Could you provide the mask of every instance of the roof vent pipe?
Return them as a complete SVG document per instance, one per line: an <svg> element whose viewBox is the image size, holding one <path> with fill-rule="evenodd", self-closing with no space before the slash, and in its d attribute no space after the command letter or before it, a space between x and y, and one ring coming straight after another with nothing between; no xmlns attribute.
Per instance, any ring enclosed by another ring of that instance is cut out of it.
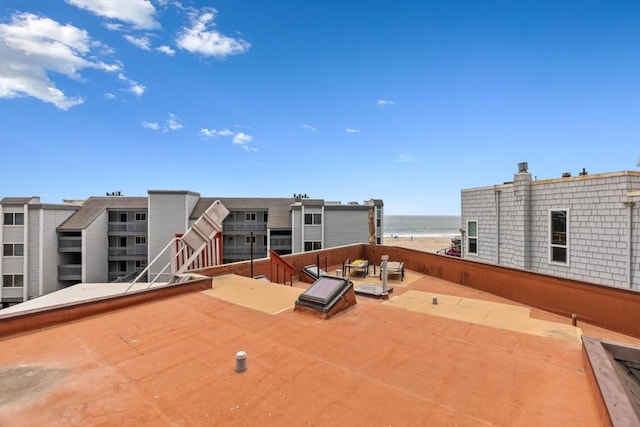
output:
<svg viewBox="0 0 640 427"><path fill-rule="evenodd" d="M235 370L238 374L239 373L246 371L247 367L246 360L246 352L244 351L238 351L236 354L235 360L236 360Z"/></svg>

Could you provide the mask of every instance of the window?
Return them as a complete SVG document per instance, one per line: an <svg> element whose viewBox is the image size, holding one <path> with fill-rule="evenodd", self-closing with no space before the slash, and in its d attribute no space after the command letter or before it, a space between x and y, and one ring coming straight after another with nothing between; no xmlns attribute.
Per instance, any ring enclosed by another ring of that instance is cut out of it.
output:
<svg viewBox="0 0 640 427"><path fill-rule="evenodd" d="M248 221L255 222L257 218L256 212L246 212L245 215L245 221Z"/></svg>
<svg viewBox="0 0 640 427"><path fill-rule="evenodd" d="M254 243L254 245L256 241L255 236L245 236L245 243L248 244Z"/></svg>
<svg viewBox="0 0 640 427"><path fill-rule="evenodd" d="M11 243L13 244L4 244L3 247L3 255L9 257L17 257L24 256L24 245L22 244L15 244Z"/></svg>
<svg viewBox="0 0 640 427"><path fill-rule="evenodd" d="M4 275L3 276L3 287L22 287L23 285L23 275L21 274L6 274Z"/></svg>
<svg viewBox="0 0 640 427"><path fill-rule="evenodd" d="M472 254L478 254L478 226L477 221L467 221L467 253Z"/></svg>
<svg viewBox="0 0 640 427"><path fill-rule="evenodd" d="M138 245L146 245L146 236L136 236L135 239L135 244Z"/></svg>
<svg viewBox="0 0 640 427"><path fill-rule="evenodd" d="M135 263L135 267L138 268L144 268L148 265L147 264L145 260L136 260Z"/></svg>
<svg viewBox="0 0 640 427"><path fill-rule="evenodd" d="M119 247L123 248L127 247L127 237L123 236L122 235L119 239Z"/></svg>
<svg viewBox="0 0 640 427"><path fill-rule="evenodd" d="M4 225L24 225L24 214L22 213L5 213L4 216Z"/></svg>
<svg viewBox="0 0 640 427"><path fill-rule="evenodd" d="M146 213L142 212L136 212L135 215L135 221L146 221Z"/></svg>
<svg viewBox="0 0 640 427"><path fill-rule="evenodd" d="M322 249L321 242L319 241L308 241L304 243L304 250L306 251L317 250Z"/></svg>
<svg viewBox="0 0 640 427"><path fill-rule="evenodd" d="M319 213L305 213L305 225L321 225L322 223L322 215Z"/></svg>
<svg viewBox="0 0 640 427"><path fill-rule="evenodd" d="M567 233L568 229L567 220L567 210L554 210L550 212L550 249L549 254L550 262L557 263L567 264L568 260L568 248Z"/></svg>

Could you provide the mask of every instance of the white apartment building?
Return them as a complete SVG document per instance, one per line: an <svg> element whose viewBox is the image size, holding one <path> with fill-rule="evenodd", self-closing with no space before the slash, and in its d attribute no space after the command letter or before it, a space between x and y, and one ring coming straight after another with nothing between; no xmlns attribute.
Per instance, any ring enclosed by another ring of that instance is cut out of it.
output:
<svg viewBox="0 0 640 427"><path fill-rule="evenodd" d="M267 257L269 249L285 254L371 241L382 243L383 229L383 204L381 200L368 200L361 204L353 202L345 204L295 195L291 198L205 198L192 191L149 190L147 197L125 197L115 193L80 201L66 201L61 204L41 204L39 198L6 197L0 200L0 215L3 219L0 235L2 243L0 271L3 281L0 290L0 301L3 306L24 301L78 283L102 283L116 281L130 281L148 266L150 277L155 277L169 261L169 253L161 254L164 247L178 235L183 233L218 199L230 212L223 222L223 263ZM157 263L149 264L159 255Z"/></svg>
<svg viewBox="0 0 640 427"><path fill-rule="evenodd" d="M526 163L521 163L513 181L481 188L465 189L461 191L462 251L463 258L603 285L635 289L640 288L640 213L638 209L640 198L640 172L630 171L590 175L584 169L576 177L566 172L560 178L533 180Z"/></svg>

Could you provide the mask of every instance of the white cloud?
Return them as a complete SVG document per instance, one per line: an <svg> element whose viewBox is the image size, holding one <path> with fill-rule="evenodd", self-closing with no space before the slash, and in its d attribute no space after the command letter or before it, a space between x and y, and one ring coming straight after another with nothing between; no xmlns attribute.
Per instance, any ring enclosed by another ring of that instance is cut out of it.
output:
<svg viewBox="0 0 640 427"><path fill-rule="evenodd" d="M175 50L168 46L164 45L156 48L156 52L157 51L164 53L169 56L174 56L175 54Z"/></svg>
<svg viewBox="0 0 640 427"><path fill-rule="evenodd" d="M414 162L417 160L411 156L407 154L398 154L396 158L396 161L399 162Z"/></svg>
<svg viewBox="0 0 640 427"><path fill-rule="evenodd" d="M126 77L123 73L119 73L118 75L118 79L128 84L129 86L127 90L135 95L139 97L140 96L145 92L145 86L140 84L137 82Z"/></svg>
<svg viewBox="0 0 640 427"><path fill-rule="evenodd" d="M159 130L160 128L160 127L159 123L155 122L149 122L143 121L142 124L143 127L149 129L155 130Z"/></svg>
<svg viewBox="0 0 640 427"><path fill-rule="evenodd" d="M381 107L383 107L390 106L395 104L394 102L390 100L378 99L377 101L377 105Z"/></svg>
<svg viewBox="0 0 640 427"><path fill-rule="evenodd" d="M155 18L156 10L151 1L133 0L120 1L108 0L66 0L66 2L81 9L84 9L96 15L124 22L143 29L155 29L161 27Z"/></svg>
<svg viewBox="0 0 640 427"><path fill-rule="evenodd" d="M230 55L238 54L246 52L251 46L251 44L241 39L236 39L224 35L212 28L216 26L214 21L217 11L212 8L203 8L200 14L193 13L191 17L191 28L182 28L177 39L177 45L181 48L190 52L206 56L210 56L222 59Z"/></svg>
<svg viewBox="0 0 640 427"><path fill-rule="evenodd" d="M139 97L140 96L145 92L145 86L138 83L134 81L130 81L130 85L128 89L128 91L134 94Z"/></svg>
<svg viewBox="0 0 640 427"><path fill-rule="evenodd" d="M148 129L165 132L180 130L184 127L180 120L176 115L172 113L168 113L168 116L163 125L157 122L149 122L143 121L142 124L143 127Z"/></svg>
<svg viewBox="0 0 640 427"><path fill-rule="evenodd" d="M124 38L132 44L140 48L141 49L149 51L150 50L150 42L149 38L144 36L140 37L136 37L129 35L124 35Z"/></svg>
<svg viewBox="0 0 640 427"><path fill-rule="evenodd" d="M233 132L228 129L224 129L220 131L214 130L216 129L210 129L205 128L201 129L200 134L205 137L229 136L235 135L234 134L234 132Z"/></svg>
<svg viewBox="0 0 640 427"><path fill-rule="evenodd" d="M166 125L169 130L178 130L183 128L183 126L180 120L175 114L169 112L169 116L166 121Z"/></svg>
<svg viewBox="0 0 640 427"><path fill-rule="evenodd" d="M104 96L105 99L111 100L116 99L116 96L112 93L105 93Z"/></svg>
<svg viewBox="0 0 640 427"><path fill-rule="evenodd" d="M253 140L253 136L246 134L242 132L239 132L234 136L233 141L234 144L243 145L243 146L247 144Z"/></svg>
<svg viewBox="0 0 640 427"><path fill-rule="evenodd" d="M308 130L312 132L316 132L317 130L314 126L307 124L302 124L299 126L303 129Z"/></svg>
<svg viewBox="0 0 640 427"><path fill-rule="evenodd" d="M108 29L112 31L122 31L126 28L121 24L117 23L105 23L104 26Z"/></svg>
<svg viewBox="0 0 640 427"><path fill-rule="evenodd" d="M200 135L205 138L220 137L231 137L233 144L239 145L244 151L249 152L253 152L258 151L258 149L250 146L249 143L253 141L253 136L250 135L243 132L234 132L226 128L221 130L202 128L200 131ZM237 124L236 127L240 127Z"/></svg>
<svg viewBox="0 0 640 427"><path fill-rule="evenodd" d="M49 73L57 73L78 81L83 81L80 72L84 69L97 69L107 72L120 70L120 64L109 64L99 61L92 49L102 47L100 43L93 40L86 31L69 24L63 25L51 19L28 13L18 13L13 15L10 24L0 24L0 92L0 98L11 98L30 96L52 104L64 110L83 103L84 99L80 97L69 97L49 79Z"/></svg>
<svg viewBox="0 0 640 427"><path fill-rule="evenodd" d="M348 133L360 133L361 131L362 130L351 128L347 128L344 130Z"/></svg>

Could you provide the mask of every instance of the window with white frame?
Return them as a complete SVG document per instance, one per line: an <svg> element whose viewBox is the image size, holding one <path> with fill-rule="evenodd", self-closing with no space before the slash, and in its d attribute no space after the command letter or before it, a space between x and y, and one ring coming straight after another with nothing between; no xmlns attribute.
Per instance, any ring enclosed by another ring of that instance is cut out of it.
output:
<svg viewBox="0 0 640 427"><path fill-rule="evenodd" d="M257 216L256 212L246 212L245 215L245 221L251 222L255 222L257 220Z"/></svg>
<svg viewBox="0 0 640 427"><path fill-rule="evenodd" d="M549 215L549 261L553 263L568 264L568 221L567 223L568 214L568 210L550 210Z"/></svg>
<svg viewBox="0 0 640 427"><path fill-rule="evenodd" d="M138 268L144 268L148 265L147 264L145 260L136 260L135 263L135 267Z"/></svg>
<svg viewBox="0 0 640 427"><path fill-rule="evenodd" d="M478 254L478 222L474 220L472 221L467 221L467 254Z"/></svg>
<svg viewBox="0 0 640 427"><path fill-rule="evenodd" d="M322 223L322 214L320 213L305 213L305 219L304 217L305 225L321 225Z"/></svg>
<svg viewBox="0 0 640 427"><path fill-rule="evenodd" d="M3 277L3 287L23 287L23 281L24 283L23 275L21 274L4 274Z"/></svg>
<svg viewBox="0 0 640 427"><path fill-rule="evenodd" d="M248 235L250 236L245 236L245 243L247 244L256 243L256 239L255 236L252 236Z"/></svg>
<svg viewBox="0 0 640 427"><path fill-rule="evenodd" d="M322 249L322 246L320 241L308 241L304 243L304 250L307 251L317 250Z"/></svg>
<svg viewBox="0 0 640 427"><path fill-rule="evenodd" d="M4 213L4 225L24 225L24 213Z"/></svg>
<svg viewBox="0 0 640 427"><path fill-rule="evenodd" d="M136 236L135 239L135 244L138 245L146 245L146 236Z"/></svg>
<svg viewBox="0 0 640 427"><path fill-rule="evenodd" d="M144 212L136 212L135 215L135 221L146 221L146 213Z"/></svg>
<svg viewBox="0 0 640 427"><path fill-rule="evenodd" d="M9 257L19 257L24 256L24 244L12 243L8 243L10 244L3 244L3 255Z"/></svg>

